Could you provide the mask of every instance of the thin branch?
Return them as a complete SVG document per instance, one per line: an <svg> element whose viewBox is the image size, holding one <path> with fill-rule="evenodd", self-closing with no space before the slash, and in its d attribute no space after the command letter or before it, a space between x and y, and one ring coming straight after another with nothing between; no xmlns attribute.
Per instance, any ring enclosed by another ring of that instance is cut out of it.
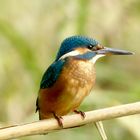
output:
<svg viewBox="0 0 140 140"><path fill-rule="evenodd" d="M82 119L80 115L76 114L73 115L63 116L63 124L64 128L69 128L78 126L93 122L94 122L111 119L115 118L120 117L131 115L138 114L140 113L140 102L135 102L137 103L134 103L123 105L102 109L91 111L85 113L86 115L85 119ZM45 120L31 123L27 124L20 125L13 127L6 128L0 129L0 140L3 140L15 138L32 135L44 134L45 133L52 132L52 131L61 129L63 129L59 127L57 122L56 120L52 118L52 119Z"/></svg>
<svg viewBox="0 0 140 140"><path fill-rule="evenodd" d="M107 140L107 136L104 129L102 121L98 121L100 122L95 122L95 125L102 139L103 140Z"/></svg>

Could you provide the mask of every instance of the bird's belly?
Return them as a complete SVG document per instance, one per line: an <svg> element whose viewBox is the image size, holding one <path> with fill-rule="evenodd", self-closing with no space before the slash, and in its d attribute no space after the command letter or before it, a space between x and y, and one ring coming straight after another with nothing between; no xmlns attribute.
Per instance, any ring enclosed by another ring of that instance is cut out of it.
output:
<svg viewBox="0 0 140 140"><path fill-rule="evenodd" d="M43 91L42 89L42 98L43 100L41 102L42 105L41 110L45 113L50 113L54 112L60 116L64 115L77 108L81 103L85 97L86 96L88 95L92 87L92 85L88 85L88 84L84 86L83 82L81 87L79 84L79 82L72 80L73 82L71 83L70 81L69 86L68 86L62 90L58 88L57 89L57 90L52 92L50 91L46 91L48 92L47 95L45 90ZM49 94L51 95L48 95Z"/></svg>
<svg viewBox="0 0 140 140"><path fill-rule="evenodd" d="M78 81L74 79L73 78L70 82L69 86L66 88L63 94L63 98L65 98L64 101L65 99L65 104L67 104L67 109L69 110L73 110L77 108L83 100L85 97L86 96L89 94L91 89L93 85L93 83L88 83L86 80L82 81L83 80Z"/></svg>
<svg viewBox="0 0 140 140"><path fill-rule="evenodd" d="M94 84L95 80L95 71L93 71L93 68L90 68L83 71L78 72L80 71L77 69L78 68L73 66L72 68L67 68L63 70L62 74L56 82L54 86L50 88L46 89L41 89L40 92L40 108L43 113L47 115L50 113L54 112L58 115L60 116L64 115L77 108L83 100L90 92Z"/></svg>
<svg viewBox="0 0 140 140"><path fill-rule="evenodd" d="M57 105L58 104L57 108L58 106L57 112L58 114L62 114L64 115L71 111L72 110L76 109L78 107L85 97L89 92L91 90L92 86L84 86L83 83L81 87L78 83L80 82L75 81L77 82L73 82L76 80L71 80L73 81L72 83L70 82L69 86L65 88L61 94L61 96L59 96L58 101Z"/></svg>

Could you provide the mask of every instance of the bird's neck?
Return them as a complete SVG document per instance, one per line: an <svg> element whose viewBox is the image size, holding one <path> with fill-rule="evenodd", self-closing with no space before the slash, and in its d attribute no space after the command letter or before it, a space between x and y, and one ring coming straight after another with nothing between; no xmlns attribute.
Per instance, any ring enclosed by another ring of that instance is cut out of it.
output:
<svg viewBox="0 0 140 140"><path fill-rule="evenodd" d="M65 67L65 68L67 71L67 76L71 76L69 77L73 78L87 82L87 84L89 83L93 83L95 82L95 78L96 76L94 64L90 61L84 60L81 59L81 60L73 58L70 58L67 63Z"/></svg>

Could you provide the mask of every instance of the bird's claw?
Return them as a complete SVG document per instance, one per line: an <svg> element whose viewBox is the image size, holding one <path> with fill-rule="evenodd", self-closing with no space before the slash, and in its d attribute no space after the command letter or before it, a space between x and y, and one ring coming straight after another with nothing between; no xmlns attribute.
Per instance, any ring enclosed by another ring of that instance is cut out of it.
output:
<svg viewBox="0 0 140 140"><path fill-rule="evenodd" d="M54 113L53 112L54 117L57 121L59 125L59 126L63 128L63 124L62 120L63 120L62 116L59 116Z"/></svg>
<svg viewBox="0 0 140 140"><path fill-rule="evenodd" d="M86 117L85 112L80 111L78 110L74 110L75 113L80 114L83 119Z"/></svg>

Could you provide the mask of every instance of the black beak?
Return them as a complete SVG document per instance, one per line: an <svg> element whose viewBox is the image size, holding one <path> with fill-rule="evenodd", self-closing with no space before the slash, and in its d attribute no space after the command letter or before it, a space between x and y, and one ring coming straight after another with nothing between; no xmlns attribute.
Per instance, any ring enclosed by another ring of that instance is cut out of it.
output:
<svg viewBox="0 0 140 140"><path fill-rule="evenodd" d="M108 55L133 55L134 53L128 51L122 50L111 48L104 47L104 48L96 51L97 54Z"/></svg>

